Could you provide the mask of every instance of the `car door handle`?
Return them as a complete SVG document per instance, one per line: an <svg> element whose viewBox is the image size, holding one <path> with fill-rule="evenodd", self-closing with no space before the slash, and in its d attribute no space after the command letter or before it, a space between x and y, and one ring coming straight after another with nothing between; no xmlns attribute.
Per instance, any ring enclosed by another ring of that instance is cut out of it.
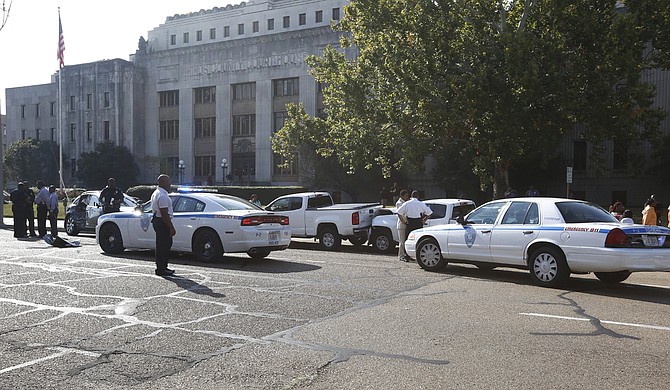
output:
<svg viewBox="0 0 670 390"><path fill-rule="evenodd" d="M195 220L198 218L194 217L190 217L190 220Z"/></svg>
<svg viewBox="0 0 670 390"><path fill-rule="evenodd" d="M532 234L535 232L531 230L528 231L523 231L523 234Z"/></svg>
<svg viewBox="0 0 670 390"><path fill-rule="evenodd" d="M480 232L484 234L485 233L491 233L491 230L483 230Z"/></svg>

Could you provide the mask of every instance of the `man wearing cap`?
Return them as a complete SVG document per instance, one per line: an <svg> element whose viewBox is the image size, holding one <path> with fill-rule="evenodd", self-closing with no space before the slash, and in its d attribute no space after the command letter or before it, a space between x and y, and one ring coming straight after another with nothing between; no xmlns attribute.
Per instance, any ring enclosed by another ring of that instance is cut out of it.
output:
<svg viewBox="0 0 670 390"><path fill-rule="evenodd" d="M26 205L27 197L23 182L19 182L16 189L11 192L10 197L12 204L12 210L14 222L14 238L23 238L27 237L26 232Z"/></svg>
<svg viewBox="0 0 670 390"><path fill-rule="evenodd" d="M54 185L50 185L48 190L49 194L49 200L48 207L49 211L48 218L50 223L51 231L51 236L58 236L57 218L59 210L58 201L58 196L56 192L56 189Z"/></svg>
<svg viewBox="0 0 670 390"><path fill-rule="evenodd" d="M38 229L39 237L43 237L47 234L46 223L50 202L50 195L48 190L45 185L44 181L38 180L36 184L39 190L37 195L35 198L35 202L37 205L37 217Z"/></svg>

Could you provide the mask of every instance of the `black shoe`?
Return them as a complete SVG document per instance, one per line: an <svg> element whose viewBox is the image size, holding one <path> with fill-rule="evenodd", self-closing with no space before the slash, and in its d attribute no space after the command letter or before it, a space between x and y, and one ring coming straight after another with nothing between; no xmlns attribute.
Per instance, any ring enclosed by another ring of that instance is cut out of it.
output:
<svg viewBox="0 0 670 390"><path fill-rule="evenodd" d="M173 276L175 271L167 269L160 269L162 270L156 269L155 271L155 275L160 276Z"/></svg>

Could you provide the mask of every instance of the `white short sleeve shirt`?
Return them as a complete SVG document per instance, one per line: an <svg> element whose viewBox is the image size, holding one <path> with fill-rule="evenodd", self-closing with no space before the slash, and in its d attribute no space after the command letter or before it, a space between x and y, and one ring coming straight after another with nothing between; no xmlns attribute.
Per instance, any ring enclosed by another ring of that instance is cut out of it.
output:
<svg viewBox="0 0 670 390"><path fill-rule="evenodd" d="M151 199L151 203L152 211L154 215L159 217L161 216L160 209L163 208L168 208L168 213L172 218L173 212L172 202L166 190L160 187L158 187L152 194Z"/></svg>

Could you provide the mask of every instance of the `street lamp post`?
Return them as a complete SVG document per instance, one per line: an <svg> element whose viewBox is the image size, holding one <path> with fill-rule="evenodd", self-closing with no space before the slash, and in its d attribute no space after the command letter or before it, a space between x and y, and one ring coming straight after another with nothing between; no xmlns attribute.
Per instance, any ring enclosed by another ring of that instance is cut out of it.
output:
<svg viewBox="0 0 670 390"><path fill-rule="evenodd" d="M223 177L222 182L223 180L223 185L226 185L226 175L228 166L227 161L227 159L223 158L221 161L221 167L223 171Z"/></svg>
<svg viewBox="0 0 670 390"><path fill-rule="evenodd" d="M183 185L185 167L185 163L183 160L179 160L178 166L179 172L179 183Z"/></svg>

